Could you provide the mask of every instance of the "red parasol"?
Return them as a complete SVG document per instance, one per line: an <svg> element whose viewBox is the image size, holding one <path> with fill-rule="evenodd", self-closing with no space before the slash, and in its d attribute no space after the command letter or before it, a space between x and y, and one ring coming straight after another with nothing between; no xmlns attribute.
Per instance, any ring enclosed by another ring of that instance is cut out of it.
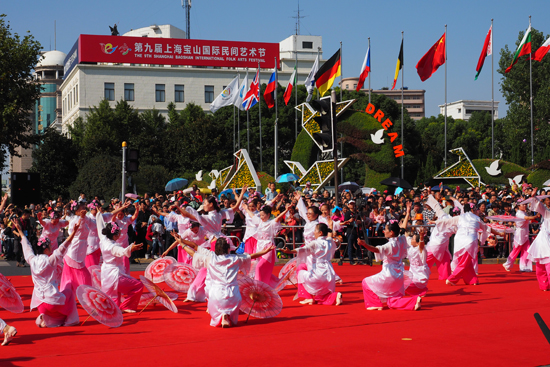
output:
<svg viewBox="0 0 550 367"><path fill-rule="evenodd" d="M157 259L149 264L145 270L144 274L146 278L154 283L160 283L164 281L164 272L167 267L172 264L177 263L177 261L174 257L167 256L166 257Z"/></svg>
<svg viewBox="0 0 550 367"><path fill-rule="evenodd" d="M492 220L504 222L517 222L524 221L524 219L519 218L515 216L509 215L497 215L493 216L487 216L486 218L490 220Z"/></svg>
<svg viewBox="0 0 550 367"><path fill-rule="evenodd" d="M101 266L97 265L93 265L89 267L88 268L92 279L92 283L95 288L100 289L101 289Z"/></svg>
<svg viewBox="0 0 550 367"><path fill-rule="evenodd" d="M191 284L197 275L197 271L192 267L186 264L180 263L175 263L169 265L164 272L164 279L167 285L173 289L178 292L187 292Z"/></svg>
<svg viewBox="0 0 550 367"><path fill-rule="evenodd" d="M521 201L518 200L517 203L518 205L523 204L529 204L535 201L533 197L530 197L526 199ZM550 197L550 195L539 195L535 197L540 200L545 199L545 198Z"/></svg>
<svg viewBox="0 0 550 367"><path fill-rule="evenodd" d="M275 317L281 312L283 305L282 301L278 294L269 286L261 281L253 280L247 277L242 277L238 282L242 300L240 307L241 312L248 314L247 321L251 314L252 315L257 318L262 318L262 319Z"/></svg>
<svg viewBox="0 0 550 367"><path fill-rule="evenodd" d="M79 301L88 314L102 324L106 326L115 328L120 326L124 320L120 309L109 296L99 290L87 285L80 285L77 289L76 293Z"/></svg>
<svg viewBox="0 0 550 367"><path fill-rule="evenodd" d="M152 302L156 300L172 312L177 313L178 309L168 295L159 287L151 281L140 274L140 279L144 285L149 291L155 295L143 309L140 313Z"/></svg>
<svg viewBox="0 0 550 367"><path fill-rule="evenodd" d="M158 298L156 300L156 294L152 293L143 293L140 299L138 307L144 307L148 305L151 301L153 299L155 300L151 302L154 304L158 304L159 303ZM166 295L173 301L174 301L178 298L178 294L174 292L166 292Z"/></svg>
<svg viewBox="0 0 550 367"><path fill-rule="evenodd" d="M251 263L251 265L247 274L246 274L241 270L238 271L237 279L240 279L244 277L248 277L252 279L256 278L255 277L255 272L258 262L257 260L252 260Z"/></svg>
<svg viewBox="0 0 550 367"><path fill-rule="evenodd" d="M13 287L13 285L9 279L4 276L4 275L0 273L0 281L4 281L7 284Z"/></svg>
<svg viewBox="0 0 550 367"><path fill-rule="evenodd" d="M296 285L297 283L297 259L296 257L286 263L283 267L279 273L279 278L282 279L289 273L291 274L288 276L288 281L292 284Z"/></svg>
<svg viewBox="0 0 550 367"><path fill-rule="evenodd" d="M514 228L506 226L501 224L495 223L490 223L486 225L498 232L503 233L512 233L516 230Z"/></svg>
<svg viewBox="0 0 550 367"><path fill-rule="evenodd" d="M1 279L0 282L0 306L9 311L15 313L22 313L24 310L24 306L20 296L10 282L6 278L5 280Z"/></svg>

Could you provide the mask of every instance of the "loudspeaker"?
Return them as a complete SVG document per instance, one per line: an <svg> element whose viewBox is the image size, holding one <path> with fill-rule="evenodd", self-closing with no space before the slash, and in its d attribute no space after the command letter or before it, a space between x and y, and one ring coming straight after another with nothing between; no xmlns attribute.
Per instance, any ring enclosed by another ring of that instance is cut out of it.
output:
<svg viewBox="0 0 550 367"><path fill-rule="evenodd" d="M35 204L41 202L40 185L40 174L36 173L19 173L11 172L11 202L15 205L21 207L32 203Z"/></svg>

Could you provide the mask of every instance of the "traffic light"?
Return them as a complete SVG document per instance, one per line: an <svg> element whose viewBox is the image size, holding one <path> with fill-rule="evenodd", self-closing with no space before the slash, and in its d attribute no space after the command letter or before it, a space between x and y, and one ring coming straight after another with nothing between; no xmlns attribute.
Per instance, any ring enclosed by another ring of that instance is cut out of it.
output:
<svg viewBox="0 0 550 367"><path fill-rule="evenodd" d="M139 151L136 149L128 149L127 153L126 166L126 171L131 173L132 172L136 172L138 171L139 163Z"/></svg>
<svg viewBox="0 0 550 367"><path fill-rule="evenodd" d="M314 119L319 126L321 131L313 133L312 136L314 140L321 150L323 152L332 152L334 147L334 141L333 132L335 128L337 120L336 117L336 104L332 102L331 97L327 96L315 101L310 102L311 106L318 112L320 116L315 116Z"/></svg>

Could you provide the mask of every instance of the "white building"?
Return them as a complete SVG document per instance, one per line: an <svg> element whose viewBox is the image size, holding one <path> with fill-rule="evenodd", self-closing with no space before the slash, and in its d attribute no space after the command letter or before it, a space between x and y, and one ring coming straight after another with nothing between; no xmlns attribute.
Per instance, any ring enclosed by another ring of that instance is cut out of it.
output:
<svg viewBox="0 0 550 367"><path fill-rule="evenodd" d="M469 120L473 112L491 112L492 108L492 101L459 100L455 102L447 103L447 116L453 117L454 119ZM494 119L498 119L498 101L494 101ZM439 105L441 115L445 115L445 105Z"/></svg>
<svg viewBox="0 0 550 367"><path fill-rule="evenodd" d="M76 118L83 117L105 97L113 108L122 98L139 111L155 109L166 116L168 103L174 102L178 111L184 109L187 104L192 102L200 106L205 110L209 110L210 103L218 96L234 77L240 74L241 83L246 74L246 69L219 67L199 67L171 65L127 64L78 64L71 69L64 65L69 70L61 87L62 97L62 124L64 133L68 131L68 126L73 124ZM297 57L298 84L303 84L310 71L318 51L322 53L322 36L311 36L293 35L279 43L280 67L279 75L279 85L286 86L293 71ZM185 38L185 32L170 25L156 25L131 31L121 36L172 38ZM260 75L260 83L267 83L273 69L262 69ZM252 68L249 72L249 84L256 70Z"/></svg>

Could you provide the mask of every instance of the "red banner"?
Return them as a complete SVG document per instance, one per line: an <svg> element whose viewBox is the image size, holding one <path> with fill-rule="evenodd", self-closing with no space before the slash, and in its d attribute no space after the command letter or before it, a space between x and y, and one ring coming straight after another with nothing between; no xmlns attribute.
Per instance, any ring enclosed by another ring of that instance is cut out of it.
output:
<svg viewBox="0 0 550 367"><path fill-rule="evenodd" d="M273 68L275 57L279 66L279 43L271 43L205 40L165 38L133 37L98 35L80 35L79 44L80 62L95 62L118 63L181 65L228 67L244 67L257 68L259 62L261 68Z"/></svg>

